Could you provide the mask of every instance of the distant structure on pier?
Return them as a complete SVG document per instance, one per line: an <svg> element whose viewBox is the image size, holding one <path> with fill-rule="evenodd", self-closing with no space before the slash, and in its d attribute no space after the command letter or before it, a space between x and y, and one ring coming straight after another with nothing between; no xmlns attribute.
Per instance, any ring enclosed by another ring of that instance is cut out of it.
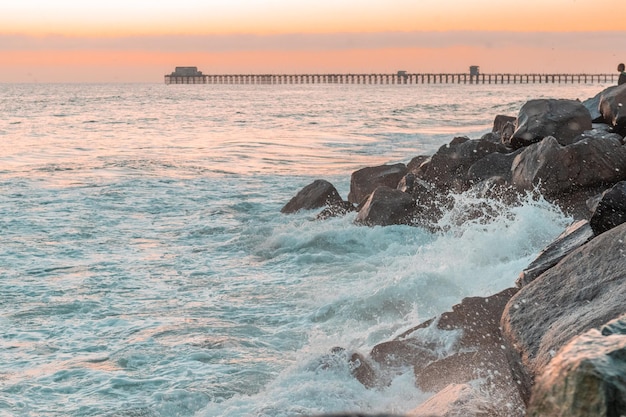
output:
<svg viewBox="0 0 626 417"><path fill-rule="evenodd" d="M188 77L201 76L203 75L201 71L198 71L197 67L193 66L194 67L190 66L191 67L176 67L174 72L171 73L170 76L175 77Z"/></svg>
<svg viewBox="0 0 626 417"><path fill-rule="evenodd" d="M269 85L292 84L520 84L543 83L614 83L618 74L549 74L529 73L523 74L503 73L487 74L479 72L479 66L469 66L469 73L410 73L404 69L393 73L362 73L358 74L348 73L308 74L204 74L195 67L176 67L174 72L164 76L165 84L260 84Z"/></svg>

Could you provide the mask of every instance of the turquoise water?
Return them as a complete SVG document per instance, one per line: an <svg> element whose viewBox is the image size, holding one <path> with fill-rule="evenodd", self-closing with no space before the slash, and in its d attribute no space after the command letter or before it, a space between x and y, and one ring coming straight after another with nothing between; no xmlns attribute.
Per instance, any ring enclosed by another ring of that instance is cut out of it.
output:
<svg viewBox="0 0 626 417"><path fill-rule="evenodd" d="M468 295L487 295L512 285L518 274L544 245L561 232L570 220L546 202L530 200L521 207L496 207L502 215L487 224L462 221L459 212L445 217L447 232L436 234L406 226L362 228L353 224L353 215L319 222L314 211L282 216L279 209L300 189L317 178L328 179L347 198L351 171L367 166L408 161L415 155L430 154L459 134L476 138L489 131L495 114L514 114L527 99L544 97L585 99L604 89L604 85L434 85L400 86L330 85L290 86L170 86L145 84L79 85L0 85L0 329L0 416L292 416L341 411L406 412L430 396L415 389L411 369L397 376L387 389L367 389L351 377L347 364L320 365L335 345L365 354L375 345L444 310ZM460 208L475 202L471 196L458 196Z"/></svg>

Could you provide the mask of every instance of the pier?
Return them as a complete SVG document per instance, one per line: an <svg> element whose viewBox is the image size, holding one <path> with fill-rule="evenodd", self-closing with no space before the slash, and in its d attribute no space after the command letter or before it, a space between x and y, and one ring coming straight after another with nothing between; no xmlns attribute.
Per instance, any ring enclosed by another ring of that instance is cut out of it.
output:
<svg viewBox="0 0 626 417"><path fill-rule="evenodd" d="M409 73L402 71L390 74L372 73L352 74L348 73L328 74L204 74L198 71L194 74L184 74L174 72L165 76L165 84L246 84L271 85L294 84L377 84L382 85L405 84L522 84L545 83L616 83L618 74L541 74L537 73L523 74L504 73L484 74L456 73Z"/></svg>

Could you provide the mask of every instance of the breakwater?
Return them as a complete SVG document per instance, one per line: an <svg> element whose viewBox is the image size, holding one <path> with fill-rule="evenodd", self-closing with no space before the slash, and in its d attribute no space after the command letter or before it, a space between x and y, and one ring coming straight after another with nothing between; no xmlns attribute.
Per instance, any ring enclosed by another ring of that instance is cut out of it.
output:
<svg viewBox="0 0 626 417"><path fill-rule="evenodd" d="M617 74L545 74L537 73L521 74L507 73L481 74L459 73L403 73L385 74L379 73L359 74L221 74L177 75L173 73L164 76L165 84L259 84L270 85L293 84L380 84L384 85L395 84L514 84L549 83L616 83Z"/></svg>

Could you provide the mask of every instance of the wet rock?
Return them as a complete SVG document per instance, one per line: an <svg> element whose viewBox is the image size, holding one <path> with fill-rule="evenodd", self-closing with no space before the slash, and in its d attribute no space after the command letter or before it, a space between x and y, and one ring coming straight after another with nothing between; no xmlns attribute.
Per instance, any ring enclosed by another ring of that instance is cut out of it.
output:
<svg viewBox="0 0 626 417"><path fill-rule="evenodd" d="M619 86L611 86L600 92L593 97L586 100L581 103L587 108L590 113L593 123L604 122L604 118L600 112L600 101L603 95L608 94Z"/></svg>
<svg viewBox="0 0 626 417"><path fill-rule="evenodd" d="M408 172L412 172L416 170L426 161L430 159L430 156L420 155L411 159L411 160L407 165L407 170Z"/></svg>
<svg viewBox="0 0 626 417"><path fill-rule="evenodd" d="M345 215L348 213L356 211L356 207L352 203L345 201L335 202L332 203L318 214L316 217L319 220L323 220L334 217L340 217Z"/></svg>
<svg viewBox="0 0 626 417"><path fill-rule="evenodd" d="M527 416L544 417L557 417L620 416L626 415L626 332L626 316L606 326L620 331L604 334L594 328L584 334L575 338L562 348L536 381L528 408Z"/></svg>
<svg viewBox="0 0 626 417"><path fill-rule="evenodd" d="M556 265L522 288L508 303L504 311L501 324L504 337L515 349L531 378L540 373L557 351L574 337L617 317L625 312L626 286L626 224L622 224L602 234L569 254Z"/></svg>
<svg viewBox="0 0 626 417"><path fill-rule="evenodd" d="M488 140L479 139L473 140L464 137L459 138L455 138L450 144L442 146L430 159L422 164L419 170L416 174L422 179L435 186L440 192L444 193L450 190L459 191L465 191L471 186L467 177L467 172L474 163L488 155L500 151L507 151L502 145Z"/></svg>
<svg viewBox="0 0 626 417"><path fill-rule="evenodd" d="M538 99L529 101L523 105L518 114L515 132L505 144L515 149L527 146L540 141L549 136L555 137L560 144L565 145L571 144L574 138L584 131L592 129L592 119L588 110L581 102L574 100L552 99Z"/></svg>
<svg viewBox="0 0 626 417"><path fill-rule="evenodd" d="M470 166L468 170L467 176L470 182L474 183L478 183L493 177L499 177L510 183L512 174L511 169L514 159L522 150L517 150L519 151L508 153L502 153L494 152L477 161Z"/></svg>
<svg viewBox="0 0 626 417"><path fill-rule="evenodd" d="M471 384L450 384L416 408L412 410L408 413L407 417L489 417L502 416L513 417L521 414L512 411L505 414L500 410L495 409L493 400L484 394L482 391Z"/></svg>
<svg viewBox="0 0 626 417"><path fill-rule="evenodd" d="M374 190L361 208L355 220L356 223L371 226L384 226L398 224L410 224L412 220L415 203L413 199L410 195L399 190L390 188L385 186L380 186Z"/></svg>
<svg viewBox="0 0 626 417"><path fill-rule="evenodd" d="M567 146L560 145L554 137L549 136L538 143L528 147L514 158L512 169L512 183L517 187L524 190L531 190L537 186L547 198L554 199L579 189L596 187L615 183L626 179L626 147L622 146L621 142L613 138L600 137L583 140Z"/></svg>
<svg viewBox="0 0 626 417"><path fill-rule="evenodd" d="M314 365L314 369L332 369L347 366L352 376L367 388L371 388L384 384L382 380L370 362L361 354L357 352L351 352L341 347L335 347L330 350L330 353L321 357Z"/></svg>
<svg viewBox="0 0 626 417"><path fill-rule="evenodd" d="M593 214L589 222L594 234L599 235L622 223L626 222L626 181L621 181L608 190L603 193L600 200L596 206Z"/></svg>
<svg viewBox="0 0 626 417"><path fill-rule="evenodd" d="M512 116L501 115L497 115L494 120L492 132L498 135L501 143L506 144L510 143L510 137L514 134L516 127L517 118Z"/></svg>
<svg viewBox="0 0 626 417"><path fill-rule="evenodd" d="M570 225L566 230L551 243L539 253L536 259L523 270L516 282L516 287L523 287L531 282L540 275L557 264L561 259L593 238L594 234L589 222L585 220L579 220Z"/></svg>
<svg viewBox="0 0 626 417"><path fill-rule="evenodd" d="M624 84L614 88L605 90L601 96L599 106L599 110L604 122L612 126L615 132L616 132L623 136L626 134L626 84Z"/></svg>
<svg viewBox="0 0 626 417"><path fill-rule="evenodd" d="M343 204L343 201L335 187L328 181L319 179L306 186L301 190L281 209L281 213L294 213L302 209L307 210L315 209L325 206L339 205Z"/></svg>
<svg viewBox="0 0 626 417"><path fill-rule="evenodd" d="M370 356L374 361L387 368L399 368L411 366L416 370L420 370L426 367L430 363L438 359L436 348L434 344L421 341L418 339L407 339L403 340L394 340L378 344L371 351Z"/></svg>
<svg viewBox="0 0 626 417"><path fill-rule="evenodd" d="M385 413L381 414L375 414L355 413L351 413L347 412L349 413L330 414L326 414L313 416L308 416L311 417L404 417L399 415L393 414L389 414Z"/></svg>
<svg viewBox="0 0 626 417"><path fill-rule="evenodd" d="M497 133L501 133L505 131L510 126L515 124L517 119L515 116L500 115L496 115L493 123L492 132Z"/></svg>
<svg viewBox="0 0 626 417"><path fill-rule="evenodd" d="M361 204L378 186L385 186L391 188L396 188L401 179L407 172L407 167L401 163L397 164L363 168L352 173L351 178L350 191L348 197L348 201L357 204Z"/></svg>

